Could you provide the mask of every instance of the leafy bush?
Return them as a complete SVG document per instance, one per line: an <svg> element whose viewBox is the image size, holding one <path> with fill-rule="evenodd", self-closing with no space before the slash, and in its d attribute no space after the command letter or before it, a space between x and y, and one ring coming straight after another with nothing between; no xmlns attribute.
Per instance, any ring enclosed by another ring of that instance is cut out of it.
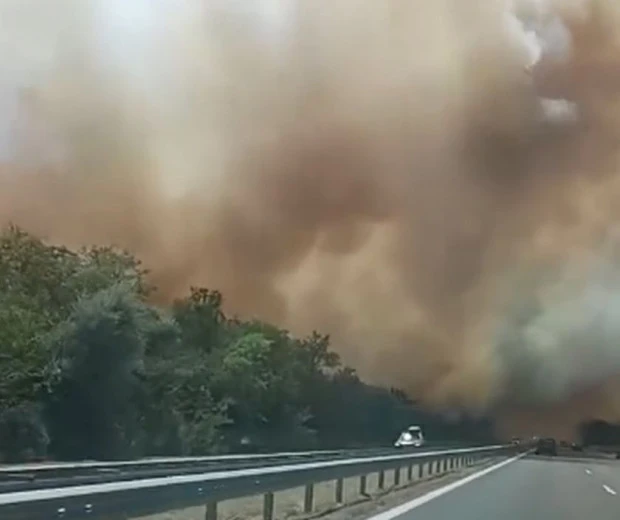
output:
<svg viewBox="0 0 620 520"><path fill-rule="evenodd" d="M7 462L31 461L44 459L47 453L47 448L49 444L49 438L44 424L35 406L21 405L16 407L7 409L0 413L0 460Z"/></svg>

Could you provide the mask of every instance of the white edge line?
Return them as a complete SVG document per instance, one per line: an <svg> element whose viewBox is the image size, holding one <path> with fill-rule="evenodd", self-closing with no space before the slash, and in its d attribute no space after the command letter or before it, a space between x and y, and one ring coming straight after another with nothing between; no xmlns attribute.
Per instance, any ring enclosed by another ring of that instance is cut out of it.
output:
<svg viewBox="0 0 620 520"><path fill-rule="evenodd" d="M468 476L450 484L429 492L406 503L389 510L368 518L365 520L391 520L399 516L403 515L420 506L451 491L469 483L502 467L512 463L528 454L527 452L506 460Z"/></svg>
<svg viewBox="0 0 620 520"><path fill-rule="evenodd" d="M179 475L114 482L35 490L0 493L0 505L20 503L36 500L81 496L100 493L150 488L169 485L199 483L206 481L244 476L259 476L276 473L284 473L301 470L307 470L350 465L362 463L409 459L413 460L417 458L423 459L444 454L472 453L496 450L504 446L499 445L486 447L436 451L413 454L356 458L350 459L286 465L223 471L217 471L187 475Z"/></svg>
<svg viewBox="0 0 620 520"><path fill-rule="evenodd" d="M610 487L606 485L603 485L604 490L608 493L612 495L616 495L617 494L615 490L614 490Z"/></svg>

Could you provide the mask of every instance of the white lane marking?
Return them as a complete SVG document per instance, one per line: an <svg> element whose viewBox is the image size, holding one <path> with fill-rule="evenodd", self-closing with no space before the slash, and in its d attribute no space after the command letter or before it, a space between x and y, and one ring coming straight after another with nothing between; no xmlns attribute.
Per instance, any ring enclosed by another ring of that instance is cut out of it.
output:
<svg viewBox="0 0 620 520"><path fill-rule="evenodd" d="M617 494L615 490L614 490L610 487L606 485L603 485L603 489L608 493L612 495L616 495Z"/></svg>
<svg viewBox="0 0 620 520"><path fill-rule="evenodd" d="M526 452L499 463L452 483L430 492L414 499L406 503L389 510L368 518L365 520L391 520L399 516L403 515L420 506L451 491L471 482L500 468L512 463L530 453Z"/></svg>
<svg viewBox="0 0 620 520"><path fill-rule="evenodd" d="M591 475L592 475L592 471L588 469L585 470L586 474Z"/></svg>

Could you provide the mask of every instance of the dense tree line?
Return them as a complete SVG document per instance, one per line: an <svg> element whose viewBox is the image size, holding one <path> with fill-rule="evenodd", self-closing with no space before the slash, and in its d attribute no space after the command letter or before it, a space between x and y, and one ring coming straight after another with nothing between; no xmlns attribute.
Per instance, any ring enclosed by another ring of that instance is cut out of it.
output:
<svg viewBox="0 0 620 520"><path fill-rule="evenodd" d="M409 423L423 424L432 436L441 439L482 440L490 434L490 424L472 421L449 424L415 406L400 391L368 386L330 350L329 336L316 333L297 339L285 331L261 321L245 321L223 314L221 293L203 288L191 288L187 296L164 310L149 303L152 290L140 264L132 255L110 248L93 247L76 251L46 243L13 226L0 233L0 459L17 460L51 457L57 459L113 459L155 455L200 454L244 449L265 450L373 445L388 442Z"/></svg>

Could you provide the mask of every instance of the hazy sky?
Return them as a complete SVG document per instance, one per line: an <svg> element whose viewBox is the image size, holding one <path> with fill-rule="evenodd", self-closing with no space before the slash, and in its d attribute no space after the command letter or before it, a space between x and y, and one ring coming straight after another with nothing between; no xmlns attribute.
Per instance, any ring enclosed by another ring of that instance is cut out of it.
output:
<svg viewBox="0 0 620 520"><path fill-rule="evenodd" d="M96 43L99 59L113 69L120 71L125 80L143 88L147 97L162 44L161 39L162 30L170 30L172 39L176 28L181 27L190 19L197 24L208 20L209 10L230 9L242 13L254 31L268 42L277 44L278 39L286 35L286 22L291 13L292 3L279 0L267 0L260 2L248 2L244 0L212 0L206 8L203 3L187 0L59 0L67 9L58 8L56 4L50 11L35 0L3 0L0 6L0 112L4 115L0 120L0 161L11 158L12 139L18 108L20 90L35 83L58 58L57 50L63 46L63 27L75 20L83 21L85 17L66 15L77 7L89 10L92 27L83 29L95 31L97 37L87 40ZM172 79L161 77L161 84ZM28 24L19 23L27 18Z"/></svg>

